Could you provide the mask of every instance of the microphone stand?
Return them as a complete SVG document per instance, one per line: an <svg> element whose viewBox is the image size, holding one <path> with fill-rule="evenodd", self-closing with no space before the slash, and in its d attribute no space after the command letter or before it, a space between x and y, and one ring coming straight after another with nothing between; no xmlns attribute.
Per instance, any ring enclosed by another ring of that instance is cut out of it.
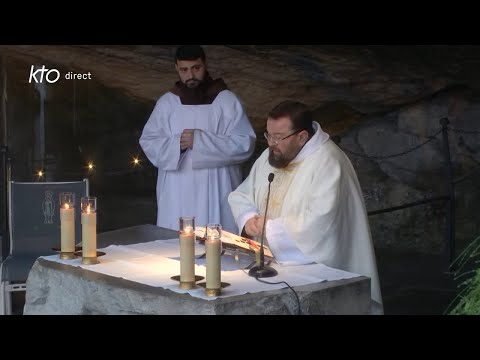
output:
<svg viewBox="0 0 480 360"><path fill-rule="evenodd" d="M260 252L260 264L251 268L248 274L253 277L258 278L263 278L276 276L278 273L272 266L265 265L264 252L264 245L265 229L267 218L267 214L269 201L271 181L272 182L274 173L270 173L268 179L269 183L267 197L264 222L262 229L261 241Z"/></svg>

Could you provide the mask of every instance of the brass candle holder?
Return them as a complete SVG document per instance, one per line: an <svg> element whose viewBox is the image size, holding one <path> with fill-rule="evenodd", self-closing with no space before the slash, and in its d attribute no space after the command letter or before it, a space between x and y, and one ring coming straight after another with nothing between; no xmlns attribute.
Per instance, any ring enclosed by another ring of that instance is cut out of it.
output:
<svg viewBox="0 0 480 360"><path fill-rule="evenodd" d="M92 257L83 257L82 255L82 259L81 263L84 265L91 265L98 264L99 262L97 257L96 256Z"/></svg>
<svg viewBox="0 0 480 360"><path fill-rule="evenodd" d="M96 251L96 256L92 257L83 257L82 254L82 250L78 251L77 251L73 254L77 257L82 257L82 264L87 265L97 264L101 262L98 260L98 256L99 257L106 255L106 253L101 251Z"/></svg>
<svg viewBox="0 0 480 360"><path fill-rule="evenodd" d="M206 286L206 282L200 282L202 283L198 283L197 285L204 288L205 289L204 291L205 295L209 297L220 296L222 293L222 289L223 289L231 285L230 283L222 282L221 283L219 288L207 288Z"/></svg>
<svg viewBox="0 0 480 360"><path fill-rule="evenodd" d="M71 260L76 258L74 252L60 252L59 257L60 259L65 260Z"/></svg>
<svg viewBox="0 0 480 360"><path fill-rule="evenodd" d="M206 288L205 289L205 295L211 297L215 296L219 296L221 293L221 288L212 289Z"/></svg>
<svg viewBox="0 0 480 360"><path fill-rule="evenodd" d="M180 281L180 286L179 284L180 289L186 290L190 290L194 288L195 286L195 282L193 281L185 281L187 282Z"/></svg>
<svg viewBox="0 0 480 360"><path fill-rule="evenodd" d="M181 281L180 279L180 275L175 275L177 276L173 276L169 279L180 282L179 286L181 289L188 290L195 288L197 282L204 279L204 277L199 275L195 275L195 280L193 281Z"/></svg>

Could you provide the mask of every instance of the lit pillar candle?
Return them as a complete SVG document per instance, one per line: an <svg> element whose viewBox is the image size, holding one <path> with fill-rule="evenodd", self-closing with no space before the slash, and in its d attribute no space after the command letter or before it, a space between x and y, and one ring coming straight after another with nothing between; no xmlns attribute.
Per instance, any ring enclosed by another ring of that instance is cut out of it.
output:
<svg viewBox="0 0 480 360"><path fill-rule="evenodd" d="M61 192L60 195L60 210L61 232L61 253L73 253L75 250L75 213L74 204L75 194L70 192Z"/></svg>
<svg viewBox="0 0 480 360"><path fill-rule="evenodd" d="M208 224L207 227L207 236L205 241L206 263L206 289L221 289L221 234L222 228L220 224Z"/></svg>
<svg viewBox="0 0 480 360"><path fill-rule="evenodd" d="M194 234L195 226L195 217L180 217L180 229L179 233L180 251L180 282L195 282L195 232Z"/></svg>
<svg viewBox="0 0 480 360"><path fill-rule="evenodd" d="M96 241L96 197L83 197L81 200L81 206L82 214L81 212L82 232L82 257L87 258L92 258L97 256Z"/></svg>

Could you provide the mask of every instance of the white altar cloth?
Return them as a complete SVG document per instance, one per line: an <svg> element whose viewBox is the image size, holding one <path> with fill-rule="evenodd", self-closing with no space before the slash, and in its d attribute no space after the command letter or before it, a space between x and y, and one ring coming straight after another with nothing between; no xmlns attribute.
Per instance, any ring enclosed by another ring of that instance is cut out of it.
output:
<svg viewBox="0 0 480 360"><path fill-rule="evenodd" d="M73 266L77 266L84 269L144 284L155 287L159 287L179 293L189 293L191 296L208 300L213 300L218 297L205 296L203 288L199 286L190 290L179 289L179 282L172 280L171 277L180 274L179 249L179 239L168 239L130 245L112 245L98 250L106 253L98 258L100 264L90 265L81 265L81 257L71 260L61 260L58 255L44 256L43 259ZM254 259L244 254L240 254L238 263L231 252L227 252L222 257L222 266L221 281L231 285L222 290L220 297L226 297L279 289L287 287L286 283L274 284L265 284L248 275L248 271L243 270L238 266L245 267ZM294 266L284 266L275 263L269 264L278 271L278 276L260 279L269 282L285 282L293 287L328 281L354 278L360 275L328 267L322 264L314 264ZM205 276L205 258L196 259L195 270L196 275ZM196 243L195 247L196 255L201 255L204 251L204 245Z"/></svg>

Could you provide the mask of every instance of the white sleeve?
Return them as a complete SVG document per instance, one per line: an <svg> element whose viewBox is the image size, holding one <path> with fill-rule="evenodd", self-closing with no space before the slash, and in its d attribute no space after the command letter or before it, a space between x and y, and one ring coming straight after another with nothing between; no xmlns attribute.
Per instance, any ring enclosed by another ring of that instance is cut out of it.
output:
<svg viewBox="0 0 480 360"><path fill-rule="evenodd" d="M191 151L192 157L192 168L205 168L218 167L239 164L247 160L252 154L254 150L256 137L255 133L246 114L241 104L231 91L221 97L227 99L217 110L218 114L222 117L221 122L227 124L224 133L218 133L196 129L194 135L194 143Z"/></svg>
<svg viewBox="0 0 480 360"><path fill-rule="evenodd" d="M236 223L240 231L240 233L248 219L260 213L256 205L255 200L254 181L257 169L261 160L258 158L252 167L248 176L236 189L229 194L228 199L229 204Z"/></svg>
<svg viewBox="0 0 480 360"><path fill-rule="evenodd" d="M180 138L181 134L171 135L167 134L165 130L165 125L172 111L172 106L164 96L158 100L144 128L141 136L139 142L146 156L154 166L162 170L177 170L181 160L180 145Z"/></svg>
<svg viewBox="0 0 480 360"><path fill-rule="evenodd" d="M268 245L278 263L285 266L292 265L299 265L308 264L314 262L311 258L303 254L300 249L296 246L295 242L288 234L285 228L282 218L275 218L277 219L268 220L265 228L266 238L268 242Z"/></svg>
<svg viewBox="0 0 480 360"><path fill-rule="evenodd" d="M238 221L237 225L239 229L239 235L241 235L242 230L249 219L255 217L253 216L258 215L258 213L254 207L252 207L252 208L248 210L243 214L238 217Z"/></svg>

